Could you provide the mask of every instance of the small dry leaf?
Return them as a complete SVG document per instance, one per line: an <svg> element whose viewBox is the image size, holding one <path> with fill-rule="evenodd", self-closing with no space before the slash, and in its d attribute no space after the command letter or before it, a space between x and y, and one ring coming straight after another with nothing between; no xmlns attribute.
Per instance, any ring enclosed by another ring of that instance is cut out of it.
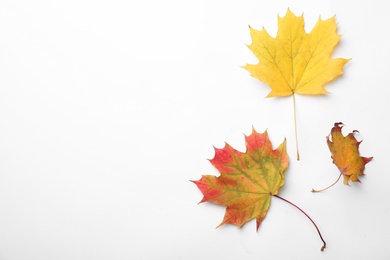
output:
<svg viewBox="0 0 390 260"><path fill-rule="evenodd" d="M342 133L343 122L336 122L330 133L327 137L327 143L332 155L333 163L337 166L340 171L339 177L334 183L323 189L318 190L312 189L312 192L319 192L324 191L330 188L336 184L340 179L343 175L345 185L349 185L349 181L356 182L360 182L358 177L364 175L365 165L373 159L373 157L361 157L359 151L359 146L362 141L357 141L354 135L357 131L356 130L350 133L345 137Z"/></svg>
<svg viewBox="0 0 390 260"><path fill-rule="evenodd" d="M349 181L356 182L360 182L358 176L364 175L365 165L373 159L373 157L361 157L359 151L359 146L362 141L357 141L354 134L356 130L346 136L343 136L342 131L343 123L339 122L334 124L334 126L331 131L331 134L327 138L327 143L330 150L332 154L333 163L339 168L340 172L344 177L344 184L349 186Z"/></svg>

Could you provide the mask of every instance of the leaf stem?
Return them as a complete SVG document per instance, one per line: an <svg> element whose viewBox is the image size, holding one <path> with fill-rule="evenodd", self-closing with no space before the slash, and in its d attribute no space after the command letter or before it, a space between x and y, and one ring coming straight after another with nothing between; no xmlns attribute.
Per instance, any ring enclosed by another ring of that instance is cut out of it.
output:
<svg viewBox="0 0 390 260"><path fill-rule="evenodd" d="M298 145L298 141L297 124L297 119L296 106L296 102L295 93L292 94L293 98L294 115L294 127L295 131L296 147L297 159L299 162L300 158L300 157Z"/></svg>
<svg viewBox="0 0 390 260"><path fill-rule="evenodd" d="M318 190L312 189L312 192L321 192L326 190L330 188L336 184L340 179L342 175L342 173L340 173L340 174L336 181L332 184L327 187L320 190Z"/></svg>
<svg viewBox="0 0 390 260"><path fill-rule="evenodd" d="M320 231L316 224L306 212L305 212L299 207L293 203L283 198L278 195L272 195L288 203L296 208L304 214L312 223L315 227L323 243L323 247L322 245L321 250L322 252L326 247L326 243L322 236Z"/></svg>

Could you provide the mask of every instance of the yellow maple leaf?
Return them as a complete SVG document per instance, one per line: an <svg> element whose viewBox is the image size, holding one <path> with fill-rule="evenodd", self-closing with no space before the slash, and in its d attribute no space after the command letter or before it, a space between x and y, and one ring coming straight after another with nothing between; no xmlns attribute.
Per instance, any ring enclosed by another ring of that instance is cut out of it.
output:
<svg viewBox="0 0 390 260"><path fill-rule="evenodd" d="M323 87L324 84L332 80L343 73L342 68L350 59L334 58L330 57L341 36L336 33L337 26L333 17L326 20L319 19L313 30L309 34L305 32L303 15L297 17L288 9L285 17L278 17L278 30L276 38L271 37L264 28L261 31L250 28L250 34L252 39L252 43L248 47L259 60L259 64L247 64L243 67L249 71L252 76L269 85L271 90L267 97L286 96L293 95L294 105L294 117L296 122L295 98L294 94L315 95L327 94L328 93ZM297 156L299 161L298 147L297 149Z"/></svg>

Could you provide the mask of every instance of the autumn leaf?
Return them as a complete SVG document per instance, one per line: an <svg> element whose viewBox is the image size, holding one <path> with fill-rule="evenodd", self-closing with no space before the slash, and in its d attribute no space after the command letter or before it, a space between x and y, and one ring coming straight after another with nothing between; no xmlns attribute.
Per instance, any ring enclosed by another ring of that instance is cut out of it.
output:
<svg viewBox="0 0 390 260"><path fill-rule="evenodd" d="M217 177L209 175L205 175L198 181L194 181L205 197L200 202L210 202L221 205L227 206L225 217L220 225L227 224L234 224L240 227L245 223L252 219L256 218L257 228L258 229L268 210L272 195L278 194L278 190L284 184L284 173L288 166L289 161L286 149L286 140L276 150L272 150L272 146L267 133L259 134L253 130L251 135L245 137L247 151L244 153L239 152L227 144L221 149L215 149L215 157L210 161L213 166L217 168L221 175Z"/></svg>
<svg viewBox="0 0 390 260"><path fill-rule="evenodd" d="M333 163L337 166L340 171L340 174L336 182L324 189L320 190L311 190L314 192L318 192L323 191L331 187L338 182L342 175L344 178L344 184L349 186L349 181L356 182L360 182L358 176L363 176L364 174L365 165L373 159L373 157L361 157L359 151L359 146L362 141L357 141L354 135L357 131L356 130L350 133L346 136L343 135L342 132L343 123L339 122L334 124L330 134L327 137L327 143L332 155Z"/></svg>
<svg viewBox="0 0 390 260"><path fill-rule="evenodd" d="M321 235L316 225L307 214L294 204L283 198L278 195L278 191L284 183L284 173L288 167L289 161L286 149L286 139L274 151L266 130L262 135L258 133L253 129L251 135L245 136L246 148L245 154L236 150L227 143L223 149L215 148L215 157L209 162L221 173L218 177L210 175L203 175L201 179L197 181L193 181L197 186L204 196L201 202L209 202L221 205L226 206L226 211L223 220L218 227L227 224L233 224L240 227L252 219L256 219L256 229L258 230L269 209L271 200L273 196L285 201L297 208L307 216L315 226L324 244L323 249L326 244Z"/></svg>
<svg viewBox="0 0 390 260"><path fill-rule="evenodd" d="M272 97L293 96L294 110L294 120L296 129L296 109L295 94L312 95L320 95L329 93L323 88L324 84L332 80L343 73L342 68L350 60L339 58L335 59L330 57L334 48L339 41L340 37L336 32L337 27L334 17L326 20L319 19L313 30L309 34L305 32L303 15L298 17L296 16L288 9L285 17L278 17L278 29L276 38L271 37L265 29L260 30L256 30L250 27L250 34L252 39L252 43L248 47L259 60L259 64L247 64L243 66L252 76L269 85L271 90L267 97ZM297 145L297 158L299 161L298 143Z"/></svg>
<svg viewBox="0 0 390 260"><path fill-rule="evenodd" d="M331 53L339 41L340 37L336 32L337 26L333 17L326 20L319 19L312 31L308 35L304 29L304 22L303 15L298 17L296 16L288 9L286 16L278 19L278 30L276 38L271 37L264 28L260 31L250 28L252 42L248 47L260 61L255 65L247 64L244 68L248 70L253 77L257 78L270 86L271 90L267 97L285 96L289 96L294 94L317 95L329 93L323 87L324 84L342 74L342 68L349 61L346 59L336 59L330 58Z"/></svg>

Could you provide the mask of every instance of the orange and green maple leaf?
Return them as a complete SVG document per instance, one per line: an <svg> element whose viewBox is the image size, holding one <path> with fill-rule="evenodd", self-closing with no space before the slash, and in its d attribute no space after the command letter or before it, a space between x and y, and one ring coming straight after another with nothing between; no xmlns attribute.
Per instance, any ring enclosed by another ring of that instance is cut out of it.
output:
<svg viewBox="0 0 390 260"><path fill-rule="evenodd" d="M209 162L220 172L220 176L203 175L201 179L197 181L193 181L204 195L202 202L209 202L221 205L226 206L226 212L223 221L219 226L226 224L234 224L240 227L247 222L256 218L257 230L266 215L270 205L271 197L278 194L278 190L284 183L284 173L288 166L289 162L286 150L286 140L274 151L266 131L260 135L253 128L252 135L245 136L246 146L246 152L244 153L236 150L227 143L223 149L215 149L215 157Z"/></svg>
<svg viewBox="0 0 390 260"><path fill-rule="evenodd" d="M334 17L326 20L319 19L313 30L309 33L305 33L303 16L296 17L288 8L287 14L283 17L278 17L278 29L276 38L271 37L265 29L260 30L256 30L250 27L250 34L252 39L252 43L248 47L259 60L259 64L248 64L243 67L254 77L269 85L271 90L267 97L285 96L289 96L294 94L317 95L329 93L323 87L324 84L332 80L343 73L342 68L350 59L336 58L330 57L341 36L336 33L337 26Z"/></svg>

